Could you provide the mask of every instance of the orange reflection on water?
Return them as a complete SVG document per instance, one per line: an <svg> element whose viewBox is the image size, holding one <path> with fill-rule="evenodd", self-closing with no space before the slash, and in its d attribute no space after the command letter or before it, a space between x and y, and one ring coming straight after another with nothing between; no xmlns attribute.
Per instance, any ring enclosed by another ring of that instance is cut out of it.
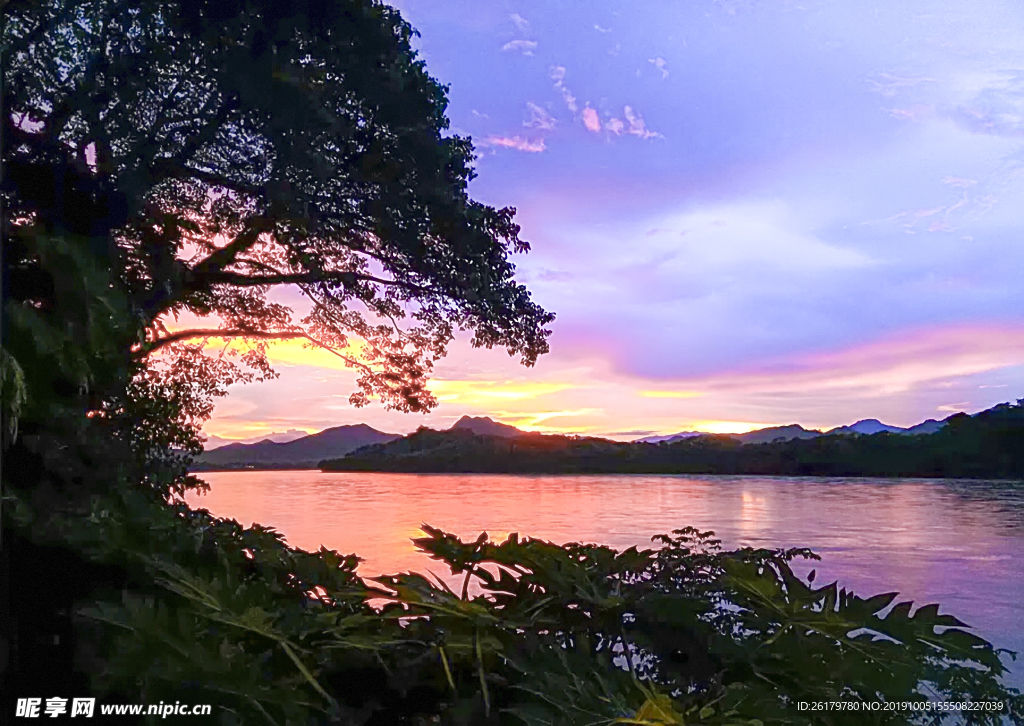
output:
<svg viewBox="0 0 1024 726"><path fill-rule="evenodd" d="M1024 485L975 482L810 479L761 477L453 475L431 474L325 473L314 471L203 473L212 490L207 496L190 495L188 503L247 525L257 522L277 528L293 546L311 551L323 546L362 557L361 575L431 570L444 577L449 573L417 552L411 542L423 522L471 540L484 530L500 542L510 531L556 542L595 542L619 548L650 545L650 536L689 525L716 532L727 547L810 547L823 556L823 562L797 565L798 572L817 568L819 583L834 579L864 595L893 590L919 602L938 602L1001 646L1024 651L1024 568Z"/></svg>

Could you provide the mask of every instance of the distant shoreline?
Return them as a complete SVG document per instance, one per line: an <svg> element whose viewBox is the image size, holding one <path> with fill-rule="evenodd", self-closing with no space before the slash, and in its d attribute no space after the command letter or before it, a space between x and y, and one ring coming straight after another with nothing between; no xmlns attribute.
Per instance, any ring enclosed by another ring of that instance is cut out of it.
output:
<svg viewBox="0 0 1024 726"><path fill-rule="evenodd" d="M1024 402L1002 405L973 415L956 414L940 422L930 420L911 429L895 429L870 419L826 433L807 431L798 426L775 427L743 435L691 435L658 442L621 442L602 438L530 433L484 418L465 417L450 429L439 431L423 427L405 437L381 432L364 425L338 427L285 444L269 442L223 447L199 456L189 472L304 470L398 473L566 475L695 475L923 479L1024 480ZM878 431L857 429L866 423Z"/></svg>
<svg viewBox="0 0 1024 726"><path fill-rule="evenodd" d="M625 443L602 439L512 432L478 433L466 428L437 431L424 428L401 439L361 448L343 457L320 461L320 470L427 473L558 474L596 475L607 474L737 475L775 476L1024 480L1024 404L1005 404L972 416L961 414L951 417L934 433L911 435L888 432L869 434L838 433L749 444L730 436L712 435L659 443Z"/></svg>
<svg viewBox="0 0 1024 726"><path fill-rule="evenodd" d="M579 471L434 471L350 469L346 470L311 467L301 468L291 466L270 468L228 468L189 470L189 474L222 473L310 472L329 474L360 473L395 474L452 475L479 476L497 475L517 477L535 477L614 476L629 477L633 476L712 477L754 477L788 479L820 479L867 480L888 479L950 481L982 481L1009 484L1024 484L1024 477L1014 478L1005 478L978 476L898 475L832 475L810 474L774 474L751 472L738 473L702 472L631 471L627 472Z"/></svg>

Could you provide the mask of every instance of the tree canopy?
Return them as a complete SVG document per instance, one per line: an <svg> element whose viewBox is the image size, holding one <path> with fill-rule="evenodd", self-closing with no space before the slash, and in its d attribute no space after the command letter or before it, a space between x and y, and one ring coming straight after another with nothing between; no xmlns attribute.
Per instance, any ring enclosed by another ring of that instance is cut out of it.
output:
<svg viewBox="0 0 1024 726"><path fill-rule="evenodd" d="M526 251L512 208L494 209L468 197L474 157L470 140L448 133L446 88L429 76L410 43L415 33L393 8L368 0L228 0L60 0L43 4L13 1L4 10L5 77L4 92L4 190L14 234L24 238L58 231L86 237L118 266L117 281L142 329L134 350L136 358L173 348L176 355L200 355L202 340L213 337L240 338L249 352L242 362L266 375L265 340L292 336L329 348L359 371L356 406L373 396L401 410L422 411L435 404L424 378L459 328L471 331L474 346L503 347L530 366L547 350L548 324L552 319L515 280L509 253ZM310 310L300 319L275 293L287 285L299 290ZM166 323L181 312L210 318L213 325L170 330Z"/></svg>

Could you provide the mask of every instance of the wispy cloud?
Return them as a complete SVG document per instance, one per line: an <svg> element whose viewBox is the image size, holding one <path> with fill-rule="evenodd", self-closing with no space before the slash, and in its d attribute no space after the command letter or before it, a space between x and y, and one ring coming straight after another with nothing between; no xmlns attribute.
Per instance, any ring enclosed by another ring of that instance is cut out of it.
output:
<svg viewBox="0 0 1024 726"><path fill-rule="evenodd" d="M574 388L572 384L522 381L468 380L450 380L436 379L431 382L431 389L440 401L457 401L461 404L492 404L496 401L514 401L534 399Z"/></svg>
<svg viewBox="0 0 1024 726"><path fill-rule="evenodd" d="M608 28L605 28L597 24L594 24L594 29L601 33L610 33L612 29Z"/></svg>
<svg viewBox="0 0 1024 726"><path fill-rule="evenodd" d="M583 122L588 131L595 133L601 132L601 123L599 119L597 111L588 106L584 108L582 114Z"/></svg>
<svg viewBox="0 0 1024 726"><path fill-rule="evenodd" d="M919 122L932 114L934 108L930 105L924 104L917 104L903 108L893 108L889 110L891 116L900 120L915 122Z"/></svg>
<svg viewBox="0 0 1024 726"><path fill-rule="evenodd" d="M667 69L667 63L663 57L657 57L653 59L648 59L649 63L653 64L657 69L661 72L663 79L668 77L669 73Z"/></svg>
<svg viewBox="0 0 1024 726"><path fill-rule="evenodd" d="M760 394L800 394L845 390L858 390L866 394L882 396L900 393L930 382L978 374L1024 363L1024 326L964 325L906 331L897 336L842 350L796 358L771 370L726 373L685 383L705 391L756 392Z"/></svg>
<svg viewBox="0 0 1024 726"><path fill-rule="evenodd" d="M514 149L520 151L534 153L542 152L546 150L544 139L530 140L517 135L513 137L493 136L486 137L482 143L485 146L496 146Z"/></svg>
<svg viewBox="0 0 1024 726"><path fill-rule="evenodd" d="M947 176L942 179L944 184L960 188L968 188L977 184L977 180L951 176Z"/></svg>
<svg viewBox="0 0 1024 726"><path fill-rule="evenodd" d="M528 30L529 26L529 22L527 20L517 13L512 13L509 17L516 26L520 31L524 31Z"/></svg>
<svg viewBox="0 0 1024 726"><path fill-rule="evenodd" d="M879 73L868 78L867 82L871 90L887 98L891 98L900 94L903 90L917 86L923 83L935 82L936 79L922 76L903 76L887 73Z"/></svg>
<svg viewBox="0 0 1024 726"><path fill-rule="evenodd" d="M554 130L556 123L555 119L542 107L528 100L527 107L530 113L530 118L522 123L524 126L541 130Z"/></svg>
<svg viewBox="0 0 1024 726"><path fill-rule="evenodd" d="M526 431L551 433L574 432L579 430L579 426L558 426L542 425L544 422L560 418L575 418L600 413L602 409L596 408L581 408L577 409L531 412L497 412L497 417L504 422Z"/></svg>
<svg viewBox="0 0 1024 726"><path fill-rule="evenodd" d="M655 138L663 138L662 134L647 129L646 125L642 117L629 106L625 106L623 112L629 125L628 133L632 134L644 139Z"/></svg>
<svg viewBox="0 0 1024 726"><path fill-rule="evenodd" d="M736 15L738 11L747 11L751 9L751 4L750 0L714 0L715 4L720 7L723 12L729 15Z"/></svg>
<svg viewBox="0 0 1024 726"><path fill-rule="evenodd" d="M549 70L549 76L554 83L555 88L560 91L568 109L574 114L578 112L578 107L576 98L569 90L564 83L564 79L566 74L566 68L563 66L552 66Z"/></svg>
<svg viewBox="0 0 1024 726"><path fill-rule="evenodd" d="M629 106L625 106L622 112L627 121L614 117L607 120L604 125L607 130L617 136L626 133L637 136L643 139L658 138L664 138L662 134L653 131L647 128L643 118Z"/></svg>
<svg viewBox="0 0 1024 726"><path fill-rule="evenodd" d="M513 40L508 42L502 46L502 51L520 51L523 55L532 56L538 44L536 41L521 40Z"/></svg>

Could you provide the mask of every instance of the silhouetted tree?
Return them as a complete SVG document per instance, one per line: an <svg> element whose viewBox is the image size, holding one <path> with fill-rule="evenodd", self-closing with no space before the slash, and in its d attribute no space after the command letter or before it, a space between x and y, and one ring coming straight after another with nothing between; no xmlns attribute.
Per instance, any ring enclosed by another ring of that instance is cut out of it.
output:
<svg viewBox="0 0 1024 726"><path fill-rule="evenodd" d="M370 0L327 2L312 0L59 0L42 4L27 0L6 6L2 41L8 47L4 89L4 155L7 220L22 239L57 233L78 234L116 265L116 277L142 330L134 350L137 358L174 348L175 357L200 355L204 338L240 338L248 352L242 362L266 376L265 340L298 337L330 349L359 371L356 406L373 396L400 410L421 411L435 404L424 379L459 327L473 332L473 345L505 347L529 366L547 349L545 324L553 320L514 279L509 253L527 251L511 208L497 209L472 201L467 192L474 156L470 140L447 134L446 89L429 76L410 44L414 32L395 10ZM273 296L275 289L297 287L312 309L300 320ZM181 312L211 317L212 325L169 331L165 321Z"/></svg>

